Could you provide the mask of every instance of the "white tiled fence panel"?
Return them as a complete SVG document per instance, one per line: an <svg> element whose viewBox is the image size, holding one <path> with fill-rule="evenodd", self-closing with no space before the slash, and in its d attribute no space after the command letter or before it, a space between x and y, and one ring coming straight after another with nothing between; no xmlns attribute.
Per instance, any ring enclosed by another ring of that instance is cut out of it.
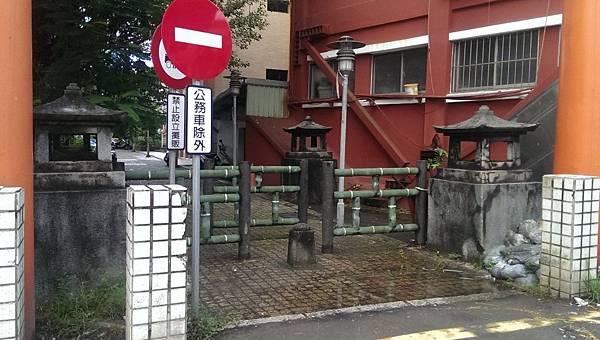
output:
<svg viewBox="0 0 600 340"><path fill-rule="evenodd" d="M0 339L23 339L24 319L23 309L24 303L24 282L23 278L24 270L24 246L23 242L24 236L24 191L20 188L14 188L0 187Z"/></svg>
<svg viewBox="0 0 600 340"><path fill-rule="evenodd" d="M187 212L187 189L179 185L133 185L128 188L127 197L128 220L127 225L127 254L126 265L127 269L126 340L151 339L166 339L177 340L186 338L186 260L185 219Z"/></svg>
<svg viewBox="0 0 600 340"><path fill-rule="evenodd" d="M586 294L585 281L597 278L597 267L598 225L600 190L600 178L589 176L561 175L546 175L543 180L543 190L542 217L543 221L542 236L542 250L540 262L540 285L550 288L552 295L565 298L569 298Z"/></svg>

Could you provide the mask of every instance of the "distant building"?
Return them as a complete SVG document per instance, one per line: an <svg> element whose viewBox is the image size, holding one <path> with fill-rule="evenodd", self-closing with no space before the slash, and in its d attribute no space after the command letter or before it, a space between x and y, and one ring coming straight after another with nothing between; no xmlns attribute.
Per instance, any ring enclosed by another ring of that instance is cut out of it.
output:
<svg viewBox="0 0 600 340"><path fill-rule="evenodd" d="M351 89L358 99L349 109L346 167L399 166L416 163L422 151L429 149L436 134L431 125L444 125L461 121L472 115L481 104L488 105L499 117L512 118L558 80L560 34L562 19L562 0L427 0L409 1L387 0L354 1L340 0L304 0L291 2L291 31L288 101L289 116L280 119L249 117L246 133L246 158L260 164L279 164L285 150L289 150L289 137L280 129L298 123L308 114L317 122L334 128L328 136L328 148L338 157L340 126L340 100L337 96L335 76L326 65L336 69L336 53L325 46L345 34L368 44L357 52L356 71L351 80Z"/></svg>
<svg viewBox="0 0 600 340"><path fill-rule="evenodd" d="M248 49L234 49L237 54L245 61L249 63L249 67L241 69L242 76L247 78L246 83L238 100L239 142L239 160L244 154L244 146L246 123L246 116L287 117L286 99L289 61L290 23L290 0L263 0L266 2L268 27L261 32L262 40L252 43ZM230 156L232 149L232 126L231 122L232 98L228 91L229 85L229 80L223 77L230 75L227 69L219 76L207 83L213 87L213 93L217 95L215 102L216 125L219 133L219 137L225 146L225 150Z"/></svg>

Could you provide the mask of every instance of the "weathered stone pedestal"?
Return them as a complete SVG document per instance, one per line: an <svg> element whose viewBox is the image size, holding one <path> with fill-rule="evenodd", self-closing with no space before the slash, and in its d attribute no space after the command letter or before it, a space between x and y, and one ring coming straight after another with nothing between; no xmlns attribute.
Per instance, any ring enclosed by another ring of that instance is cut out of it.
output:
<svg viewBox="0 0 600 340"><path fill-rule="evenodd" d="M287 261L290 266L295 267L303 267L316 264L316 260L314 248L315 244L314 230L309 229L306 224L300 224L289 232L288 253Z"/></svg>
<svg viewBox="0 0 600 340"><path fill-rule="evenodd" d="M489 107L481 106L472 117L462 122L445 126L434 126L436 131L449 137L448 169L442 169L436 178L432 179L429 187L428 218L428 244L461 254L468 259L476 259L484 251L503 244L507 231L527 219L539 220L541 213L540 203L541 193L541 183L531 182L532 170L521 169L520 148L520 137L528 132L536 129L538 125L513 122L497 117ZM506 152L503 157L499 152L492 152L491 144L504 145ZM475 150L463 151L464 142L477 145ZM471 152L472 157L463 157Z"/></svg>
<svg viewBox="0 0 600 340"><path fill-rule="evenodd" d="M495 170L481 171L457 169L442 169L436 178L431 179L429 190L428 215L428 232L427 239L429 244L453 252L460 253L467 257L476 257L482 252L502 244L508 230L512 227L527 219L539 220L541 213L541 183L529 181L533 173L529 170Z"/></svg>
<svg viewBox="0 0 600 340"><path fill-rule="evenodd" d="M125 173L114 169L111 154L112 128L121 122L126 114L97 106L87 101L76 84L70 84L65 91L65 95L54 101L34 108L35 136L35 172L34 176L35 202L35 267L37 292L45 295L56 280L70 279L75 285L84 280L93 280L109 276L119 277L123 275L125 238L126 208Z"/></svg>

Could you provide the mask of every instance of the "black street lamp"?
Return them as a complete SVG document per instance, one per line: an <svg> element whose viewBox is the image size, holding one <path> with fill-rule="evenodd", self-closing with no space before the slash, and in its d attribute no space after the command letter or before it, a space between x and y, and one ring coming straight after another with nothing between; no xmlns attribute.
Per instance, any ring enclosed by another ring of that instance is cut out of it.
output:
<svg viewBox="0 0 600 340"><path fill-rule="evenodd" d="M241 74L239 70L231 70L230 76L225 76L225 78L229 79L229 86L233 99L232 120L233 128L232 126L233 142L233 152L232 158L234 166L238 164L238 137L237 114L237 97L240 95L241 87L245 79Z"/></svg>
<svg viewBox="0 0 600 340"><path fill-rule="evenodd" d="M343 92L342 97L340 146L339 169L345 169L346 137L348 90L349 76L354 72L356 56L354 49L360 48L365 46L365 44L355 40L349 36L343 36L336 41L329 43L327 46L333 49L338 49L337 55L338 67L339 72L342 74L343 82ZM341 198L337 203L337 226L344 226L344 203ZM344 177L340 177L338 183L338 191L344 191Z"/></svg>

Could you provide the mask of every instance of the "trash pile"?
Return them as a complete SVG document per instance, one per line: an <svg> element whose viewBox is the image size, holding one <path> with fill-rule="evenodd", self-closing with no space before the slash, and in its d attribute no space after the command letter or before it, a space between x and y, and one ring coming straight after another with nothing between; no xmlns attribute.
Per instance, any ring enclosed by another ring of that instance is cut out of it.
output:
<svg viewBox="0 0 600 340"><path fill-rule="evenodd" d="M516 230L509 230L504 241L504 245L496 247L484 253L484 266L491 274L495 278L514 281L517 285L524 286L531 286L535 285L539 282L538 275L540 264L541 240L541 228L537 221L531 220L525 220L516 227Z"/></svg>

